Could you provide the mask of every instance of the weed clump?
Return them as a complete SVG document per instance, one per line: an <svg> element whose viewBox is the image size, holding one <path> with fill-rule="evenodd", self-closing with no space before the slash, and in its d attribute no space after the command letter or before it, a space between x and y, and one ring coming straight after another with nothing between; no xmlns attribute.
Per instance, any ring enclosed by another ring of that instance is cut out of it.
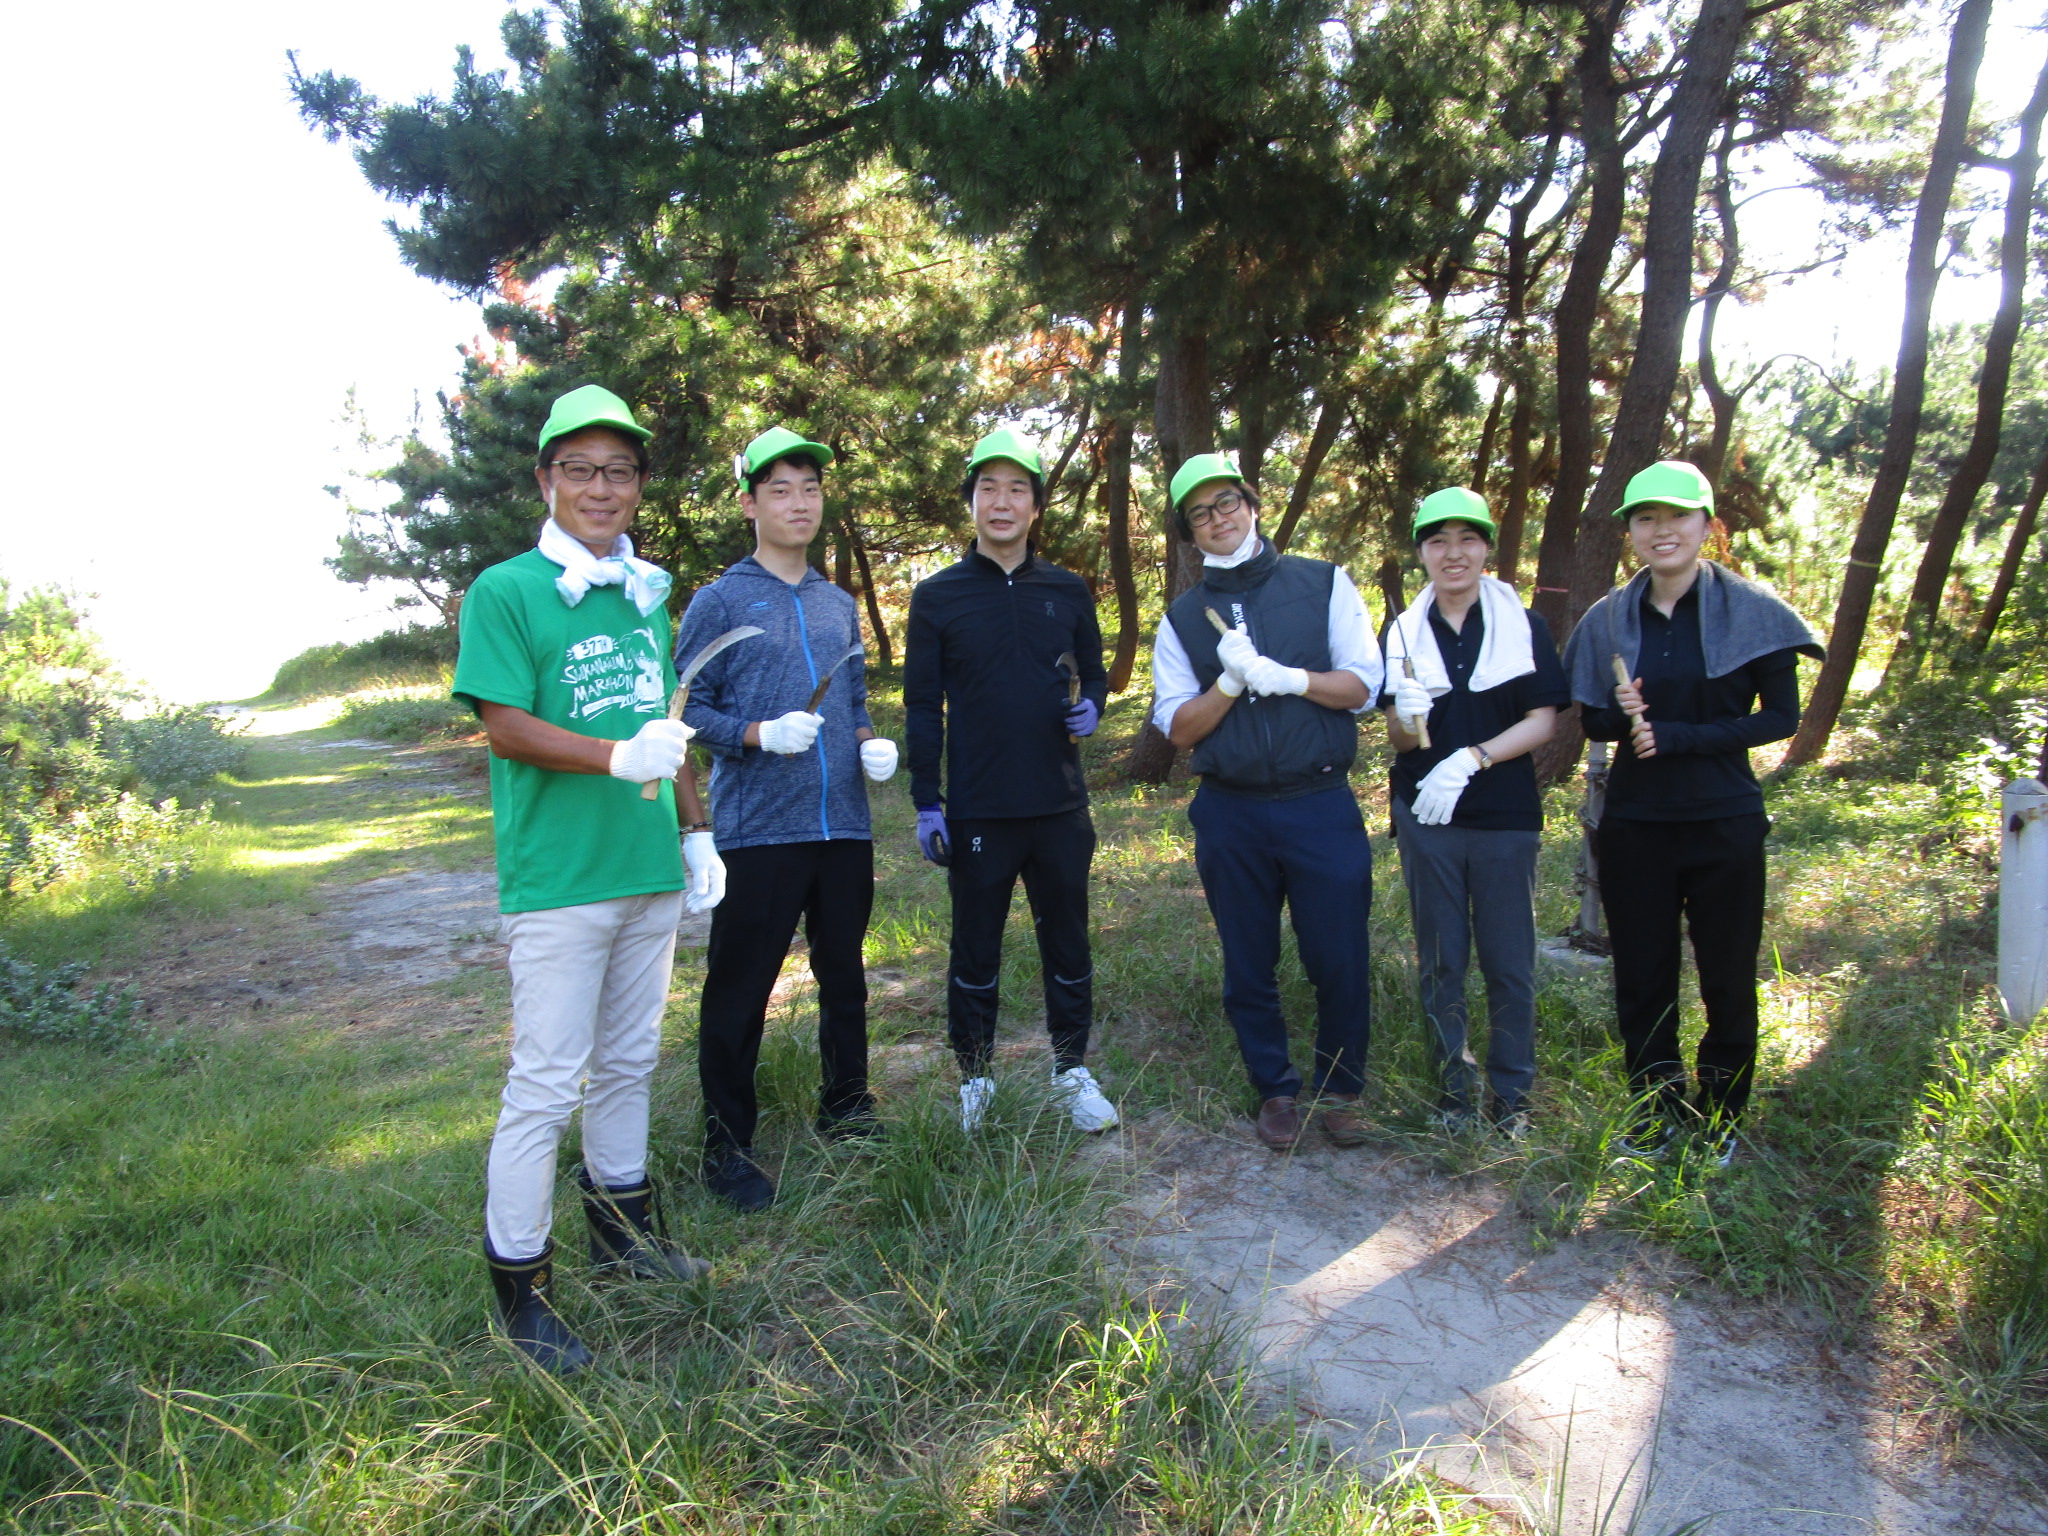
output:
<svg viewBox="0 0 2048 1536"><path fill-rule="evenodd" d="M114 1048L133 1041L145 1028L139 1016L139 997L132 987L105 983L82 992L79 988L88 967L80 962L43 966L16 956L0 943L0 1032L24 1041Z"/></svg>

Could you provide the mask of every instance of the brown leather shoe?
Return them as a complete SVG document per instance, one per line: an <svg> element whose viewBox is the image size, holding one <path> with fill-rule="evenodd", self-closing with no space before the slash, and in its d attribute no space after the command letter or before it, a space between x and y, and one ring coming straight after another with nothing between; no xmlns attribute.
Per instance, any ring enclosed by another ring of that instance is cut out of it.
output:
<svg viewBox="0 0 2048 1536"><path fill-rule="evenodd" d="M1333 1145L1344 1148L1354 1148L1364 1145L1369 1139L1369 1126L1361 1110L1360 1097L1355 1094L1325 1094L1318 1100L1319 1120L1323 1134Z"/></svg>
<svg viewBox="0 0 2048 1536"><path fill-rule="evenodd" d="M1296 1099L1290 1096L1279 1096L1263 1101L1255 1123L1255 1133L1263 1144L1276 1151L1290 1151L1300 1138L1303 1128L1303 1118Z"/></svg>

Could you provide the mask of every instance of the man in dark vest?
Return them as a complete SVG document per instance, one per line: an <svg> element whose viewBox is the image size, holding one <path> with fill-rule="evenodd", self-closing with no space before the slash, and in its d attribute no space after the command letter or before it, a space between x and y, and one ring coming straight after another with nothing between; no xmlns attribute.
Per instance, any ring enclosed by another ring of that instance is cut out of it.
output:
<svg viewBox="0 0 2048 1536"><path fill-rule="evenodd" d="M1227 454L1202 454L1189 459L1174 476L1169 491L1179 532L1204 554L1204 580L1172 603L1156 640L1154 722L1180 747L1189 748L1201 784L1188 812L1196 834L1196 864L1221 941L1225 967L1224 1001L1257 1099L1257 1137L1275 1151L1293 1148L1315 1109L1326 1137L1339 1146L1359 1146L1368 1134L1358 1104L1369 1037L1371 855L1362 815L1347 780L1357 747L1358 719L1381 689L1384 668L1361 598L1347 575L1331 563L1278 553L1257 531L1258 500ZM1318 998L1317 1037L1307 1096L1292 1060L1276 978L1282 903L1286 903L1302 960Z"/></svg>

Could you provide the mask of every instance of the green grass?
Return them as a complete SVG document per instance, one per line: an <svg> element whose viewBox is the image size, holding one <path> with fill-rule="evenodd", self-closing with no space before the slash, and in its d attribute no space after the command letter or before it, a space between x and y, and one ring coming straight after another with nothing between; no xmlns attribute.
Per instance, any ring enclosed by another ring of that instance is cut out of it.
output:
<svg viewBox="0 0 2048 1536"><path fill-rule="evenodd" d="M734 1217L690 1182L697 1118L690 1030L700 956L689 954L678 978L656 1090L655 1161L677 1237L718 1266L711 1287L593 1287L576 1255L577 1210L560 1198L563 1305L602 1352L603 1368L565 1388L524 1371L490 1335L476 1232L483 1159L503 1070L503 978L483 971L438 989L448 1028L354 1030L340 1017L160 1020L182 1043L174 1053L0 1045L0 1530L782 1530L1493 1531L1494 1516L1413 1471L1364 1482L1246 1384L1235 1341L1150 1309L1096 1241L1121 1191L1116 1174L1027 1092L1007 1097L993 1134L968 1141L953 1120L950 1069L896 1075L888 1091L885 1156L823 1146L807 1130L817 1059L801 998L774 1021L762 1075L767 1145L784 1197L763 1217ZM258 738L217 825L194 841L194 876L147 898L89 880L6 910L5 937L48 958L89 957L106 969L172 963L188 933L301 922L325 904L324 888L418 866L477 867L489 854L481 802L396 793L403 776L367 749L315 750ZM870 959L915 984L877 1015L877 1045L929 1042L941 1028L927 975L943 958L942 887L907 848L911 816L900 784L884 794L883 901ZM1134 1089L1170 1074L1132 1068Z"/></svg>
<svg viewBox="0 0 2048 1536"><path fill-rule="evenodd" d="M430 992L447 1028L354 1030L339 1018L156 1022L181 1042L167 1053L0 1044L0 1413L0 1499L18 1529L665 1529L1489 1531L1489 1516L1418 1476L1362 1483L1246 1386L1231 1339L1148 1309L1095 1242L1121 1189L1026 1092L1007 1097L997 1134L970 1144L954 1130L943 1015L944 879L917 858L905 780L878 790L873 1039L891 1142L881 1158L824 1148L807 1131L817 1071L810 993L800 981L771 1019L762 1067L763 1143L786 1197L763 1218L732 1217L690 1183L698 1116L691 1032L702 952L682 954L656 1093L655 1155L679 1236L718 1265L710 1291L591 1289L573 1257L562 1266L568 1309L605 1353L604 1371L564 1391L517 1369L488 1334L476 1233L483 1156L502 1072L503 977L476 971ZM1988 1005L1987 852L1919 787L1807 777L1776 789L1764 1075L1744 1162L1716 1175L1695 1158L1616 1169L1608 1145L1627 1110L1604 979L1550 978L1540 992L1538 1133L1519 1149L1432 1135L1405 900L1385 837L1376 838L1371 1109L1386 1138L1435 1165L1512 1184L1541 1242L1600 1225L1672 1245L1721 1286L1801 1302L1922 1362L1927 1405L2042 1446L2048 1252L2048 1035L2002 1027ZM168 963L186 931L304 925L338 885L416 867L478 868L490 857L483 800L402 792L406 770L384 754L257 740L214 825L192 838L193 876L152 895L100 877L8 906L0 935L18 954L121 971ZM1216 1125L1246 1110L1248 1094L1220 1002L1221 962L1193 868L1187 788L1104 785L1096 796L1097 1070L1132 1118L1160 1110ZM1035 954L1020 901L1005 949L1003 1071L1034 1084L1046 1065ZM1568 916L1573 804L1552 796L1541 883L1547 932ZM1135 729L1142 702L1123 698L1086 752L1099 777ZM1290 957L1286 998L1306 1037L1312 1000ZM877 725L901 730L886 676L876 681Z"/></svg>

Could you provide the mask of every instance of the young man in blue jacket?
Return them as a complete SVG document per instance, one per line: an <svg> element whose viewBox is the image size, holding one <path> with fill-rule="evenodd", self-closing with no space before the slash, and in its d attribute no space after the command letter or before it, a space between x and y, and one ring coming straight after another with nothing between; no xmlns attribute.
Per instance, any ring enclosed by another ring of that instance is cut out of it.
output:
<svg viewBox="0 0 2048 1536"><path fill-rule="evenodd" d="M1118 1114L1083 1064L1092 1021L1092 963L1088 933L1088 878L1095 842L1076 742L1096 730L1107 691L1093 594L1081 578L1036 557L1029 533L1044 504L1045 484L1037 447L1007 427L982 437L970 455L963 492L976 522L975 544L958 563L918 584L911 598L905 670L906 727L921 852L935 863L948 863L953 925L948 980L948 1031L964 1080L960 1091L963 1128L978 1130L996 1090L992 1072L1003 932L1016 882L1022 877L1040 949L1047 1023L1053 1047L1052 1087L1082 1131L1102 1131L1118 1124Z"/></svg>
<svg viewBox="0 0 2048 1536"><path fill-rule="evenodd" d="M731 646L710 661L694 681L684 720L714 755L709 797L727 873L726 897L714 915L700 1004L699 1061L705 1120L704 1183L737 1209L750 1212L771 1204L776 1189L752 1155L757 1116L755 1077L767 1005L800 919L818 992L822 1083L816 1129L831 1138L870 1134L876 1128L867 1081L866 985L862 951L873 900L872 832L862 775L881 783L896 771L897 747L875 734L868 713L855 600L808 565L805 555L823 520L823 472L832 450L779 426L755 438L735 461L744 513L755 527L756 550L694 596L680 628L675 663L682 669L708 643L736 626L757 626L766 633ZM819 684L828 685L815 713L808 706Z"/></svg>

